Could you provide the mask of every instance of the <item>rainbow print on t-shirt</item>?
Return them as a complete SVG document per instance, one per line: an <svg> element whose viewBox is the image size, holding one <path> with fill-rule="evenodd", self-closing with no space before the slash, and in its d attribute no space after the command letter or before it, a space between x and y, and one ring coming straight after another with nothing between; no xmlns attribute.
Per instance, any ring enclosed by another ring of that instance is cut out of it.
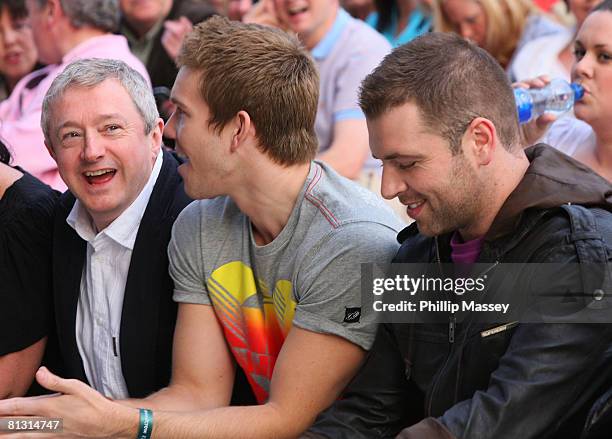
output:
<svg viewBox="0 0 612 439"><path fill-rule="evenodd" d="M240 261L235 261L223 265L212 272L207 282L208 291L217 316L222 326L227 341L239 365L243 368L257 399L260 404L266 402L269 396L270 382L276 360L286 337L291 327L296 305L292 295L292 283L287 280L277 280L272 291L263 280L255 278L252 268Z"/></svg>

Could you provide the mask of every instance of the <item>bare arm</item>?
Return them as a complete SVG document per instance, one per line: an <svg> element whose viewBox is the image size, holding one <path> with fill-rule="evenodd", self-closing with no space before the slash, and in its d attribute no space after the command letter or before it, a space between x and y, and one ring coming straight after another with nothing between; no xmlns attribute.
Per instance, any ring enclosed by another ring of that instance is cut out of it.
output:
<svg viewBox="0 0 612 439"><path fill-rule="evenodd" d="M177 323L174 336L172 379L170 385L143 400L127 400L121 402L132 407L182 411L209 409L229 405L234 380L234 365L220 326L210 305L179 304Z"/></svg>
<svg viewBox="0 0 612 439"><path fill-rule="evenodd" d="M0 399L3 399L18 396L22 396L26 393L34 378L35 373L40 365L46 344L46 336L30 346L20 351L11 353L0 357Z"/></svg>
<svg viewBox="0 0 612 439"><path fill-rule="evenodd" d="M153 438L263 438L294 438L306 429L320 412L334 401L357 370L366 354L361 348L337 336L314 333L294 327L288 336L276 364L272 382L269 402L261 406L229 407L186 412L154 411ZM80 381L62 379L41 368L37 376L40 383L50 390L61 392L62 396L42 398L16 398L0 402L0 416L18 416L33 415L64 418L64 437L101 435L131 439L136 436L138 423L138 412L132 408L109 400ZM168 410L189 410L184 397L189 394L184 390L170 395L171 385L162 405L171 404ZM209 368L213 362L197 354L201 361L197 368ZM210 340L202 333L198 333L198 340ZM114 419L111 426L107 419ZM226 390L226 401L230 393Z"/></svg>
<svg viewBox="0 0 612 439"><path fill-rule="evenodd" d="M320 334L294 327L285 342L275 367L271 385L270 399L266 404L259 406L237 407L227 407L195 413L177 413L155 412L154 419L153 438L195 438L207 437L214 438L292 438L297 436L311 425L317 415L334 401L356 372L364 357L365 353L361 348L337 336Z"/></svg>
<svg viewBox="0 0 612 439"><path fill-rule="evenodd" d="M342 175L348 178L357 179L367 158L369 151L368 131L365 119L349 119L336 122L334 126L334 139L329 149L320 154L317 158L322 161L326 162Z"/></svg>

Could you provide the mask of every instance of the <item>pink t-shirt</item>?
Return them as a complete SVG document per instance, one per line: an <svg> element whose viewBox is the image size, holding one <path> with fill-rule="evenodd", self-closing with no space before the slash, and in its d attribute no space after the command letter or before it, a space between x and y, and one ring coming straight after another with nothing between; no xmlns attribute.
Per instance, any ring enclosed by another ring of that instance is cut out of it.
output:
<svg viewBox="0 0 612 439"><path fill-rule="evenodd" d="M127 40L124 36L109 34L91 38L75 47L64 56L61 64L48 66L40 70L31 73L20 80L9 97L0 104L0 137L7 145L13 157L12 164L20 166L45 183L60 191L64 191L66 187L58 172L56 164L47 151L44 144L44 137L40 124L43 99L52 82L64 69L70 63L78 59L93 58L109 58L123 61L143 75L146 81L150 84L150 80L145 67L130 51ZM37 83L41 76L44 78Z"/></svg>
<svg viewBox="0 0 612 439"><path fill-rule="evenodd" d="M450 243L452 251L451 252L451 259L453 263L466 264L471 264L476 262L480 254L484 240L484 237L477 238L469 241L464 242L459 233L455 232L452 237Z"/></svg>

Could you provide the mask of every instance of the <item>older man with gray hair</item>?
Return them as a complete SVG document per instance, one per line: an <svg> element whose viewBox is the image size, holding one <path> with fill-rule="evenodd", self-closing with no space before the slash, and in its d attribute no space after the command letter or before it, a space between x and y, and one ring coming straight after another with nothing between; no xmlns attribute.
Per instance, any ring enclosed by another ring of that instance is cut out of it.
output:
<svg viewBox="0 0 612 439"><path fill-rule="evenodd" d="M45 144L69 190L60 198L54 225L53 284L57 332L64 375L87 382L107 396L115 398L146 395L166 385L170 377L172 342L177 307L172 300L173 284L169 276L166 250L175 218L191 200L184 194L182 181L177 171L178 163L171 154L161 151L163 121L159 117L152 92L144 77L121 61L102 59L85 59L73 62L53 81L43 101L41 125Z"/></svg>
<svg viewBox="0 0 612 439"><path fill-rule="evenodd" d="M47 147L69 189L60 199L56 213L53 234L53 262L55 315L63 375L86 382L106 396L113 398L143 397L167 385L170 379L173 336L178 306L172 301L173 283L169 275L167 249L173 224L178 215L191 200L185 195L175 156L161 150L164 123L159 116L151 89L144 77L121 61L105 59L85 59L73 62L53 81L43 101L41 125ZM248 402L250 392L247 387L238 385L237 402Z"/></svg>
<svg viewBox="0 0 612 439"><path fill-rule="evenodd" d="M111 34L118 28L120 16L118 0L26 0L31 28L38 51L40 61L49 65L24 77L16 86L10 97L0 105L0 135L8 144L13 154L14 163L20 166L46 183L62 191L67 187L60 177L56 164L44 150L43 135L40 125L43 98L55 77L72 61L85 58L110 58L124 61L146 78L147 87L150 81L145 67L130 51L125 37Z"/></svg>

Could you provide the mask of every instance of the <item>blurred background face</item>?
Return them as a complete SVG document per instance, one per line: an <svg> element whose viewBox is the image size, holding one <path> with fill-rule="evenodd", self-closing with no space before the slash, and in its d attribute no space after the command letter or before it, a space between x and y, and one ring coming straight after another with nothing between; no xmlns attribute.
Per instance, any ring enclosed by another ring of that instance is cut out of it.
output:
<svg viewBox="0 0 612 439"><path fill-rule="evenodd" d="M38 52L38 59L45 64L53 64L61 62L62 56L55 43L55 38L51 35L46 18L48 14L47 11L48 6L40 6L38 0L26 0L26 4L28 12L28 22L36 48Z"/></svg>
<svg viewBox="0 0 612 439"><path fill-rule="evenodd" d="M603 0L568 0L568 6L570 11L576 19L577 28L580 28L586 17L593 8L599 4Z"/></svg>
<svg viewBox="0 0 612 439"><path fill-rule="evenodd" d="M312 49L322 39L332 26L338 10L339 5L337 0L274 0L278 17L281 22L298 35L308 49Z"/></svg>
<svg viewBox="0 0 612 439"><path fill-rule="evenodd" d="M249 10L253 4L252 0L227 0L227 15L229 19L234 20L240 21L243 17Z"/></svg>
<svg viewBox="0 0 612 439"><path fill-rule="evenodd" d="M32 71L37 59L37 53L31 30L25 17L21 18L14 18L6 6L0 9L0 73L4 76L9 89L12 89L17 82L24 76Z"/></svg>
<svg viewBox="0 0 612 439"><path fill-rule="evenodd" d="M442 11L445 16L456 32L464 38L472 41L480 47L484 47L486 40L486 28L487 24L484 10L480 4L473 0L443 0L441 6Z"/></svg>
<svg viewBox="0 0 612 439"><path fill-rule="evenodd" d="M167 16L172 6L172 0L120 0L120 8L128 23L133 24L147 28L151 28L159 21Z"/></svg>
<svg viewBox="0 0 612 439"><path fill-rule="evenodd" d="M585 20L576 37L575 46L575 52L576 62L572 71L572 80L581 83L585 89L585 96L575 104L575 116L591 125L597 130L597 126L608 127L612 118L612 12L606 11L598 11L588 16Z"/></svg>

